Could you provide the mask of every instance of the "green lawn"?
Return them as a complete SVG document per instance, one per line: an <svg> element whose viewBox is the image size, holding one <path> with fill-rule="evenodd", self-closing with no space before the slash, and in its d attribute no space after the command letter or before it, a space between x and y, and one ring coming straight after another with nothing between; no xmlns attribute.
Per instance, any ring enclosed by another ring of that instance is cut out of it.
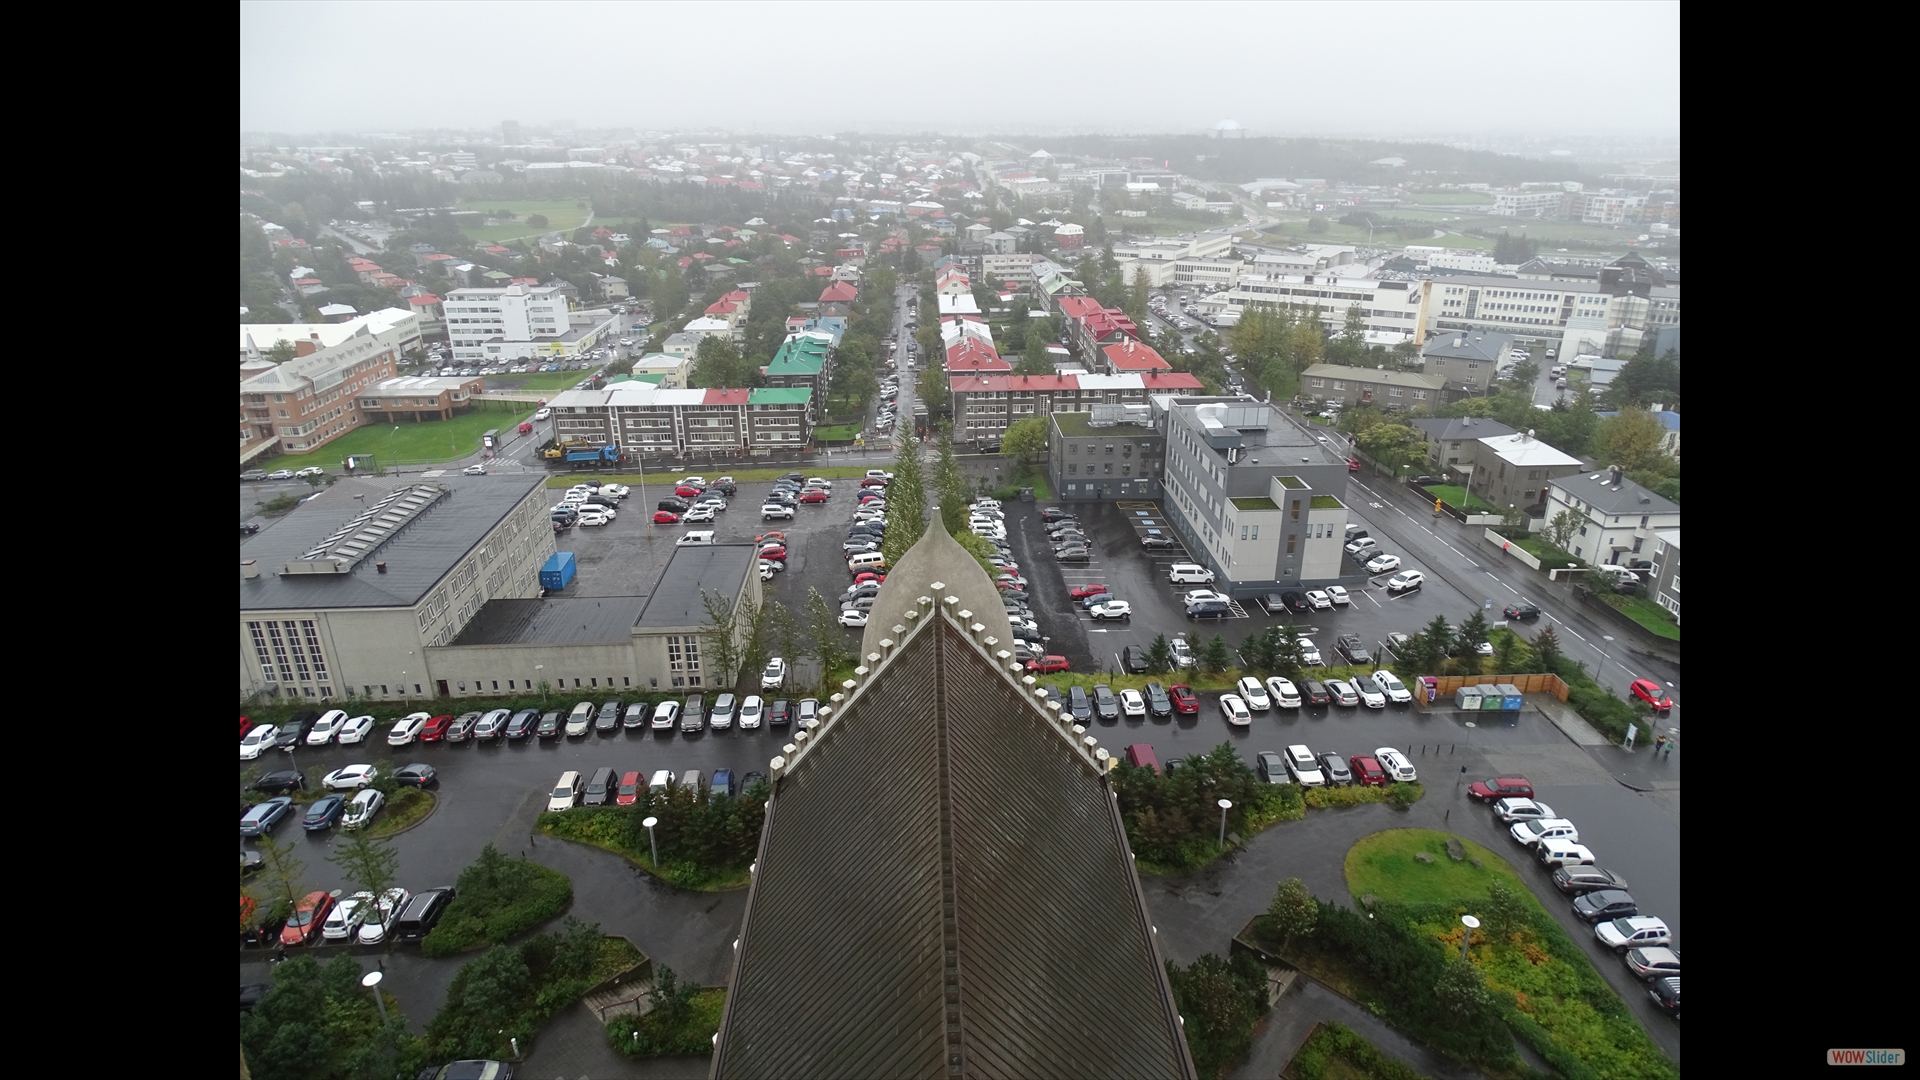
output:
<svg viewBox="0 0 1920 1080"><path fill-rule="evenodd" d="M557 391L569 389L589 376L591 372L561 370L552 372L539 372L517 375L490 377L487 382L490 387L507 390L533 392L549 390Z"/></svg>
<svg viewBox="0 0 1920 1080"><path fill-rule="evenodd" d="M531 240L552 231L570 233L587 222L592 214L590 201L583 205L580 199L530 200L491 199L483 197L460 200L457 209L483 211L506 210L518 215L516 220L496 225L462 226L462 232L475 242L502 243L523 238ZM544 228L527 225L526 218L534 214L544 215L550 223Z"/></svg>
<svg viewBox="0 0 1920 1080"><path fill-rule="evenodd" d="M480 435L488 430L508 431L531 417L534 408L526 402L481 401L478 410L447 421L412 423L368 425L347 434L308 455L280 455L289 467L295 461L326 466L354 455L372 455L385 467L452 461L480 450ZM278 466L262 463L260 467L273 468Z"/></svg>
<svg viewBox="0 0 1920 1080"><path fill-rule="evenodd" d="M863 425L856 423L844 425L825 427L816 427L813 433L813 437L816 441L827 442L835 442L850 441L860 434L863 429Z"/></svg>
<svg viewBox="0 0 1920 1080"><path fill-rule="evenodd" d="M1536 537L1528 536L1511 540L1513 544L1542 560L1543 569L1557 569L1564 568L1570 563L1584 567L1586 562Z"/></svg>
<svg viewBox="0 0 1920 1080"><path fill-rule="evenodd" d="M1465 510L1492 510L1488 504L1462 487L1453 485L1426 485L1426 490L1443 501L1446 505Z"/></svg>
<svg viewBox="0 0 1920 1080"><path fill-rule="evenodd" d="M1470 205L1477 204L1492 205L1496 200L1491 194L1475 191L1459 191L1455 192L1426 192L1410 194L1407 198L1414 203L1424 205Z"/></svg>
<svg viewBox="0 0 1920 1080"><path fill-rule="evenodd" d="M1603 596L1608 603L1653 633L1669 640L1680 641L1680 627L1669 612L1652 599L1642 595L1628 596L1608 593Z"/></svg>
<svg viewBox="0 0 1920 1080"><path fill-rule="evenodd" d="M1454 862L1446 852L1447 833L1421 829L1392 829L1365 837L1350 849L1344 862L1349 891L1355 896L1372 895L1395 902L1426 903L1485 896L1489 882L1503 880L1527 898L1537 910L1541 906L1505 859L1470 841L1461 840L1468 860L1479 859L1482 865L1476 869L1470 861ZM1433 856L1433 863L1422 863L1413 857L1422 852Z"/></svg>

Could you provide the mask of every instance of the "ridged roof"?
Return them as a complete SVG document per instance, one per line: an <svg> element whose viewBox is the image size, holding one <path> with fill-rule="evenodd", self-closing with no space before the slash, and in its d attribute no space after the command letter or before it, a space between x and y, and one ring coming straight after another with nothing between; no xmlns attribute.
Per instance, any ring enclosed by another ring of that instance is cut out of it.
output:
<svg viewBox="0 0 1920 1080"><path fill-rule="evenodd" d="M778 767L711 1071L715 1078L902 1077L1192 1077L1193 1069L1104 766L988 651L1005 649L1006 622L996 594L978 564L935 523L888 577L862 647L872 671Z"/></svg>

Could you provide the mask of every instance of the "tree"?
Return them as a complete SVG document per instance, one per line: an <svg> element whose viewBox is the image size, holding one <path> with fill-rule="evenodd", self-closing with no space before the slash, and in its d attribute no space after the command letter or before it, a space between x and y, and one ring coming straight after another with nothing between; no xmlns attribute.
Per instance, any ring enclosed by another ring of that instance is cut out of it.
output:
<svg viewBox="0 0 1920 1080"><path fill-rule="evenodd" d="M926 497L919 442L909 437L897 455L894 478L886 490L888 526L882 544L882 553L887 567L897 566L904 555L923 534L926 527Z"/></svg>
<svg viewBox="0 0 1920 1080"><path fill-rule="evenodd" d="M1623 366L1608 389L1608 400L1616 408L1624 410L1633 406L1643 406L1657 402L1677 407L1680 399L1680 380L1678 352L1672 349L1657 357L1652 354L1652 339L1648 337L1646 346Z"/></svg>
<svg viewBox="0 0 1920 1080"><path fill-rule="evenodd" d="M1582 522L1569 509L1557 512L1548 522L1542 534L1547 541L1555 547L1565 551L1573 535L1581 526Z"/></svg>
<svg viewBox="0 0 1920 1080"><path fill-rule="evenodd" d="M1311 935L1316 927L1319 912L1317 901L1299 878L1289 878L1279 885L1267 913L1274 930L1284 942Z"/></svg>
<svg viewBox="0 0 1920 1080"><path fill-rule="evenodd" d="M1455 636L1454 645L1462 657L1473 655L1478 646L1488 641L1490 628L1483 610L1476 608L1472 615L1460 625Z"/></svg>
<svg viewBox="0 0 1920 1080"><path fill-rule="evenodd" d="M1273 628L1272 671L1290 680L1300 679L1306 666L1304 647L1300 644L1299 636L1291 624L1282 624Z"/></svg>
<svg viewBox="0 0 1920 1080"><path fill-rule="evenodd" d="M1537 243L1523 236L1515 238L1503 230L1499 237L1495 238L1494 257L1496 263L1512 265L1522 264L1536 257L1538 247Z"/></svg>
<svg viewBox="0 0 1920 1080"><path fill-rule="evenodd" d="M1616 416L1599 420L1594 437L1594 444L1604 464L1616 465L1629 473L1652 472L1664 477L1677 472L1678 465L1663 447L1667 431L1653 413L1640 408L1626 407Z"/></svg>
<svg viewBox="0 0 1920 1080"><path fill-rule="evenodd" d="M951 423L944 420L937 425L936 460L934 490L943 524L950 536L965 533L969 509L968 484L955 455L951 435Z"/></svg>
<svg viewBox="0 0 1920 1080"><path fill-rule="evenodd" d="M836 615L818 589L810 587L806 603L806 620L812 636L812 648L821 665L822 685L826 685L834 672L850 663L853 653L845 644L843 628L838 624Z"/></svg>
<svg viewBox="0 0 1920 1080"><path fill-rule="evenodd" d="M1274 644L1277 638L1276 627L1271 626L1247 636L1243 641L1239 652L1244 665L1250 670L1272 670L1274 666L1273 662Z"/></svg>
<svg viewBox="0 0 1920 1080"><path fill-rule="evenodd" d="M1528 906L1515 888L1497 880L1490 883L1488 900L1481 910L1481 917L1491 937L1504 938L1526 928L1530 921Z"/></svg>
<svg viewBox="0 0 1920 1080"><path fill-rule="evenodd" d="M1326 217L1317 214L1310 217L1307 223L1307 232L1314 234L1323 234L1329 232L1329 224Z"/></svg>
<svg viewBox="0 0 1920 1080"><path fill-rule="evenodd" d="M1556 671L1560 663L1564 658L1564 653L1553 627L1549 625L1544 627L1536 634L1531 643L1536 656L1542 667L1549 672Z"/></svg>
<svg viewBox="0 0 1920 1080"><path fill-rule="evenodd" d="M1025 347L1014 367L1014 374L1030 376L1037 375L1045 376L1054 374L1054 369L1043 336L1036 331L1028 334Z"/></svg>
<svg viewBox="0 0 1920 1080"><path fill-rule="evenodd" d="M1425 456L1421 432L1411 426L1377 421L1356 435L1359 446L1375 460L1398 469L1415 462Z"/></svg>
<svg viewBox="0 0 1920 1080"><path fill-rule="evenodd" d="M1211 1078L1246 1055L1253 1023L1265 1009L1266 981L1264 969L1247 954L1238 954L1231 963L1209 953L1198 958L1184 972L1169 960L1168 974L1198 1075Z"/></svg>
<svg viewBox="0 0 1920 1080"><path fill-rule="evenodd" d="M292 342L282 339L276 341L266 352L267 357L277 363L285 363L295 358L296 354L296 347Z"/></svg>
<svg viewBox="0 0 1920 1080"><path fill-rule="evenodd" d="M736 681L744 650L740 630L743 621L751 625L750 615L744 609L748 599L744 594L741 598L742 609L738 612L722 591L701 589L701 600L708 620L701 634L705 654L702 665L707 684L719 690L731 689Z"/></svg>
<svg viewBox="0 0 1920 1080"><path fill-rule="evenodd" d="M1365 354L1367 347L1365 338L1366 328L1365 312L1358 302L1353 302L1347 309L1342 330L1333 341L1328 344L1327 351L1330 361L1345 364L1357 364Z"/></svg>
<svg viewBox="0 0 1920 1080"><path fill-rule="evenodd" d="M271 897L266 906L269 914L266 920L269 924L284 901L286 914L291 913L299 898L305 893L304 876L306 869L304 862L294 856L294 844L277 842L269 835L261 835L256 846L263 859L262 884L269 887Z"/></svg>
<svg viewBox="0 0 1920 1080"><path fill-rule="evenodd" d="M1174 663L1171 650L1165 634L1158 634L1147 650L1146 660L1149 673L1160 674L1170 671Z"/></svg>
<svg viewBox="0 0 1920 1080"><path fill-rule="evenodd" d="M1048 443L1047 420L1034 417L1016 421L1008 426L1001 437L1001 454L1012 460L1020 475L1025 475L1031 460L1047 451Z"/></svg>
<svg viewBox="0 0 1920 1080"><path fill-rule="evenodd" d="M729 388L750 387L753 381L751 366L730 337L707 337L702 339L696 350L691 377L696 386Z"/></svg>
<svg viewBox="0 0 1920 1080"><path fill-rule="evenodd" d="M1536 385L1540 372L1539 365L1530 359L1516 362L1512 368L1512 372L1516 386L1530 389Z"/></svg>
<svg viewBox="0 0 1920 1080"><path fill-rule="evenodd" d="M546 216L539 214L532 214L527 217L526 221L529 226L538 229L546 229L549 225L549 221Z"/></svg>
<svg viewBox="0 0 1920 1080"><path fill-rule="evenodd" d="M940 355L935 351L927 351L929 361L920 371L916 381L917 396L932 414L946 408L949 394L949 383L944 369L938 361L931 358Z"/></svg>
<svg viewBox="0 0 1920 1080"><path fill-rule="evenodd" d="M351 831L345 843L336 842L334 853L327 858L341 869L347 880L359 890L371 893L379 901L394 884L397 876L398 853L387 839L374 839L367 828ZM366 913L369 921L384 921L388 913L376 911ZM386 939L390 945L394 935L389 934Z"/></svg>
<svg viewBox="0 0 1920 1080"><path fill-rule="evenodd" d="M1435 999L1448 1011L1460 1017L1472 1017L1492 1007L1492 999L1477 969L1470 961L1455 958L1445 965L1434 987Z"/></svg>
<svg viewBox="0 0 1920 1080"><path fill-rule="evenodd" d="M1216 674L1223 672L1233 665L1231 652L1223 636L1216 634L1204 644L1198 652L1197 658L1205 671Z"/></svg>
<svg viewBox="0 0 1920 1080"><path fill-rule="evenodd" d="M768 628L767 637L772 648L791 665L814 654L814 642L810 635L803 635L793 612L786 604L770 603L763 607Z"/></svg>

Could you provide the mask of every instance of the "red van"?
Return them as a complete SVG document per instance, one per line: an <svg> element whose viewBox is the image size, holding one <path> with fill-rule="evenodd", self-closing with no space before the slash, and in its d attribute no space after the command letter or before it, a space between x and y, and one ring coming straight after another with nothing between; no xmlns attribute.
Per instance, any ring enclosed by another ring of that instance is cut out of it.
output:
<svg viewBox="0 0 1920 1080"><path fill-rule="evenodd" d="M1151 745L1143 743L1129 744L1125 749L1125 756L1128 763L1135 767L1150 768L1157 774L1161 774L1161 769Z"/></svg>

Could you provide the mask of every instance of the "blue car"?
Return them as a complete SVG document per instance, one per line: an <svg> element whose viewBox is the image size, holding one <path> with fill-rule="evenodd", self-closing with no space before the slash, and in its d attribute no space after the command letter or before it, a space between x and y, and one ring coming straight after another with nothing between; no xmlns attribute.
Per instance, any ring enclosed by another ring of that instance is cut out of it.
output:
<svg viewBox="0 0 1920 1080"><path fill-rule="evenodd" d="M734 773L729 769L723 768L715 771L712 778L709 795L710 802L717 801L724 796L732 796L736 795Z"/></svg>
<svg viewBox="0 0 1920 1080"><path fill-rule="evenodd" d="M292 804L291 797L281 796L270 799L251 808L242 816L240 824L240 835L245 836L260 836L270 831L288 812Z"/></svg>
<svg viewBox="0 0 1920 1080"><path fill-rule="evenodd" d="M343 814L346 801L344 795L332 794L324 797L312 804L302 821L302 828L308 831L315 831L333 828L339 821Z"/></svg>

